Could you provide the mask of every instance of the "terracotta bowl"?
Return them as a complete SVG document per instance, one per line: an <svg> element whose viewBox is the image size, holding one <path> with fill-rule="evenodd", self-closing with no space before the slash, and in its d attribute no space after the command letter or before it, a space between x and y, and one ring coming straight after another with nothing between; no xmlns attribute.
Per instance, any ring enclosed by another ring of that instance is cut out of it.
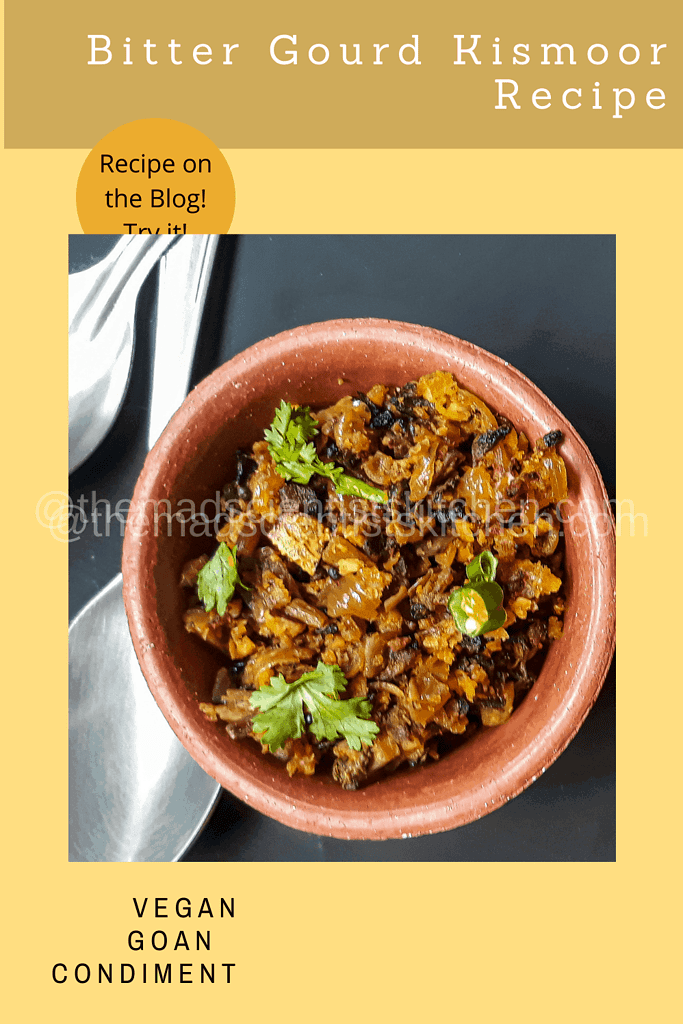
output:
<svg viewBox="0 0 683 1024"><path fill-rule="evenodd" d="M260 342L215 371L189 395L149 455L135 489L123 553L124 597L135 650L151 691L178 737L197 762L224 787L258 810L290 826L316 834L353 839L381 839L420 835L451 829L490 812L522 791L558 757L577 731L597 697L610 663L614 644L614 535L604 487L593 459L575 430L534 384L502 360L465 341L435 330L403 323L370 319L330 321L297 328ZM537 682L506 725L484 731L440 761L409 771L401 771L360 791L346 792L325 776L289 778L283 765L248 741L233 741L199 711L199 701L209 699L221 655L183 629L184 597L177 584L183 563L212 547L207 537L184 536L177 521L169 531L163 513L201 507L234 473L234 451L261 438L280 399L321 407L378 382L398 386L436 369L451 370L458 380L533 439L558 428L566 435L561 451L567 465L570 490L566 543L566 585L568 598L564 636L551 646Z"/></svg>

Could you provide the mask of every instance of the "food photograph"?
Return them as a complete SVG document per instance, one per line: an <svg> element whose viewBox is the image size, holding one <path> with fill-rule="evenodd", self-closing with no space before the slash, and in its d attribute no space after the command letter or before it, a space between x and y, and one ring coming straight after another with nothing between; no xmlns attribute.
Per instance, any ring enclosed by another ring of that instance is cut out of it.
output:
<svg viewBox="0 0 683 1024"><path fill-rule="evenodd" d="M604 235L73 236L69 246L69 859L76 861L613 861L616 856L615 789L615 236Z"/></svg>

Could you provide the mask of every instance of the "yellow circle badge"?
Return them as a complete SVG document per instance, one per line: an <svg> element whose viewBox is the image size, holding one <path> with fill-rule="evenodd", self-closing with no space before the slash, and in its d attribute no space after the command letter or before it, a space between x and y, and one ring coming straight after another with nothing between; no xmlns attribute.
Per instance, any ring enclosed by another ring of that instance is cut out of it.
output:
<svg viewBox="0 0 683 1024"><path fill-rule="evenodd" d="M107 134L92 150L82 166L77 185L77 211L84 232L107 234L218 234L227 232L232 221L235 205L235 187L230 167L218 147L202 133L191 126L171 119L149 118L128 123Z"/></svg>

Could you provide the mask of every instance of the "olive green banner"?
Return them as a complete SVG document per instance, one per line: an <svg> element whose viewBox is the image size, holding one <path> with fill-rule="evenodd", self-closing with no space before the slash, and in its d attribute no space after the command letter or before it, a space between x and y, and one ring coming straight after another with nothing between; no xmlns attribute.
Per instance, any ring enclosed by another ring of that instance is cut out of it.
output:
<svg viewBox="0 0 683 1024"><path fill-rule="evenodd" d="M5 52L6 117L5 146L13 148L89 148L117 125L144 117L172 118L192 124L224 148L669 148L681 146L683 115L681 103L680 6L669 2L603 4L581 0L569 6L531 0L514 5L500 0L437 4L348 2L343 5L265 0L256 7L240 3L120 2L115 5L82 0L61 4L7 0Z"/></svg>

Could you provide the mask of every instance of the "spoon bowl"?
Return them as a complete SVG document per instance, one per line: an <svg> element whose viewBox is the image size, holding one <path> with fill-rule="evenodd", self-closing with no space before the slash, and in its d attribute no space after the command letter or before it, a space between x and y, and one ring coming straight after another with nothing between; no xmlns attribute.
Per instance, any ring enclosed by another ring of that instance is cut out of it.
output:
<svg viewBox="0 0 683 1024"><path fill-rule="evenodd" d="M195 763L168 726L143 680L131 642L122 599L122 578L119 573L78 615L69 629L69 775L70 861L177 861L186 851L215 807L221 787Z"/></svg>

